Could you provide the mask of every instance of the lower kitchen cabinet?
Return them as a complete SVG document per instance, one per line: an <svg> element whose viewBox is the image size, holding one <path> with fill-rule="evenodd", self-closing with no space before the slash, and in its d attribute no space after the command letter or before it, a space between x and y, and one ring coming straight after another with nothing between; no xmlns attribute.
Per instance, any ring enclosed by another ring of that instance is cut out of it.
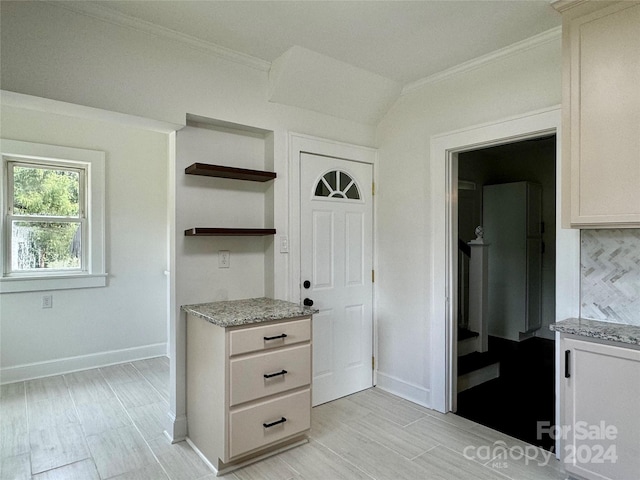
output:
<svg viewBox="0 0 640 480"><path fill-rule="evenodd" d="M640 479L640 346L594 340L581 336L560 334L561 364L560 372L561 398L561 421L555 432L561 439L561 459L570 478L591 480L596 479L627 480Z"/></svg>
<svg viewBox="0 0 640 480"><path fill-rule="evenodd" d="M290 318L222 328L196 315L187 314L187 400L188 440L200 455L221 475L252 461L307 441L306 433L311 429L311 317Z"/></svg>

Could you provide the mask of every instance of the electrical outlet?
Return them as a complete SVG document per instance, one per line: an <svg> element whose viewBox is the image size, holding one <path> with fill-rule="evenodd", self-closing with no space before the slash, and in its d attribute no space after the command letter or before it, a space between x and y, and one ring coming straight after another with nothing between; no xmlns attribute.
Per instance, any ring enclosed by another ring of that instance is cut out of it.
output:
<svg viewBox="0 0 640 480"><path fill-rule="evenodd" d="M53 306L53 298L51 294L47 295L43 295L42 298L42 307L43 309L48 308L52 308Z"/></svg>
<svg viewBox="0 0 640 480"><path fill-rule="evenodd" d="M219 268L229 268L230 266L230 251L222 250L219 251L218 264Z"/></svg>

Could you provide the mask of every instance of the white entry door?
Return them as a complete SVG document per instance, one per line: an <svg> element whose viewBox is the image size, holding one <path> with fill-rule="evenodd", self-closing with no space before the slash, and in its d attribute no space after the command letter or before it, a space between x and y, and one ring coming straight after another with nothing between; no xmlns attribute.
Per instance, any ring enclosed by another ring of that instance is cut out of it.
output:
<svg viewBox="0 0 640 480"><path fill-rule="evenodd" d="M372 165L368 164L303 153L300 158L301 226L301 298L310 300L319 311L313 318L313 406L371 387L373 383L372 350L373 343L372 294L372 246L373 224L372 191Z"/></svg>

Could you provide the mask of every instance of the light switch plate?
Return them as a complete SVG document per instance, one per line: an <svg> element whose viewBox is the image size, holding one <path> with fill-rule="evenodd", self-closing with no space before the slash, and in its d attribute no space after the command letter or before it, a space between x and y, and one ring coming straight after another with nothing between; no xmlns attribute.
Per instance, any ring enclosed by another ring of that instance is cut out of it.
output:
<svg viewBox="0 0 640 480"><path fill-rule="evenodd" d="M286 236L280 236L280 253L289 253L289 246L288 237Z"/></svg>

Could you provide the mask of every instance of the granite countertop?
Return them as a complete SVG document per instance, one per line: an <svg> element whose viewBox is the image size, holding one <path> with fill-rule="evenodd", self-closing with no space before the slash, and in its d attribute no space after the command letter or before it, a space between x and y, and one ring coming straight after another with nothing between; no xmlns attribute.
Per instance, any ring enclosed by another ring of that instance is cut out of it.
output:
<svg viewBox="0 0 640 480"><path fill-rule="evenodd" d="M550 325L550 329L557 332L577 335L627 344L640 345L640 326L629 325L578 318L570 318Z"/></svg>
<svg viewBox="0 0 640 480"><path fill-rule="evenodd" d="M218 326L225 327L237 326L274 320L307 316L318 312L318 310L287 301L264 298L253 298L240 300L222 301L190 305L184 305L180 308L188 313L206 320Z"/></svg>

